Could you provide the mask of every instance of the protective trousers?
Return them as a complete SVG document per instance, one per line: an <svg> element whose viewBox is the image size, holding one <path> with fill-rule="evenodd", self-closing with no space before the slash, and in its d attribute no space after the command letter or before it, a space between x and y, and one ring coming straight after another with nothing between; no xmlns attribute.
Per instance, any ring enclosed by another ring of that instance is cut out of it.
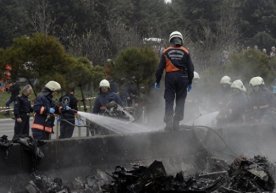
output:
<svg viewBox="0 0 276 193"><path fill-rule="evenodd" d="M187 93L188 77L182 72L169 72L171 73L166 73L165 80L165 91L164 95L165 101L165 115L164 120L166 124L166 129L179 129L173 127L179 127L179 123L182 119L183 121L184 113L184 106ZM174 101L176 101L175 110L174 112Z"/></svg>
<svg viewBox="0 0 276 193"><path fill-rule="evenodd" d="M22 122L19 122L15 121L14 132L14 137L19 136L29 136L29 130L30 126L29 121L29 115L21 115Z"/></svg>
<svg viewBox="0 0 276 193"><path fill-rule="evenodd" d="M64 116L63 114L60 124L60 134L59 138L71 138L73 134L75 125L75 119L74 115L69 115L71 114L67 115L65 114Z"/></svg>

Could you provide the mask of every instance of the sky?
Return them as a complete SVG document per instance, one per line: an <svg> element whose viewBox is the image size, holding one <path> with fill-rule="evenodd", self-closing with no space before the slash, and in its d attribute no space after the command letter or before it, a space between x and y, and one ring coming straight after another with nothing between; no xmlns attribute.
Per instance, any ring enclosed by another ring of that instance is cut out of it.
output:
<svg viewBox="0 0 276 193"><path fill-rule="evenodd" d="M171 3L172 0L164 0L166 4L167 3Z"/></svg>

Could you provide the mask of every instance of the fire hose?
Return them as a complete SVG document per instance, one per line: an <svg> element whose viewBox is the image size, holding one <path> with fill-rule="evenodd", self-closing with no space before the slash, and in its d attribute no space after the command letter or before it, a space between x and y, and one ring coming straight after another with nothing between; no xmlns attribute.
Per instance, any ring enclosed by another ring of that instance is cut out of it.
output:
<svg viewBox="0 0 276 193"><path fill-rule="evenodd" d="M217 136L228 150L229 150L231 154L230 155L234 157L237 157L238 155L225 141L225 139L213 128L206 126L200 125L196 125L198 126L190 126L188 127L192 127L192 128L193 132L194 132L196 137L197 137L195 130L196 129L193 129L194 128L205 129L209 130L207 131L210 132L211 132ZM204 139L205 140L202 140L198 139L198 142L205 146L203 143L203 141L206 141L209 136L210 135L206 135Z"/></svg>
<svg viewBox="0 0 276 193"><path fill-rule="evenodd" d="M75 124L65 119L61 118L59 118L58 121L63 122L65 122L73 126L80 127L90 127L87 125L83 125ZM79 122L79 120L84 121L81 119L77 119Z"/></svg>

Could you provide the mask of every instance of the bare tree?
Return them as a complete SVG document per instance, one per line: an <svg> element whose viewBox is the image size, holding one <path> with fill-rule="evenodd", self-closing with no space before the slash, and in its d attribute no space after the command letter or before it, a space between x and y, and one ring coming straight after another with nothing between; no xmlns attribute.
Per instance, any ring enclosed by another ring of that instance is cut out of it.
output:
<svg viewBox="0 0 276 193"><path fill-rule="evenodd" d="M107 25L110 36L109 40L110 42L110 46L111 50L110 51L113 55L118 53L118 51L119 51L126 47L138 47L142 45L142 41L141 38L139 38L138 32L130 27L127 26L119 20L114 20L116 21L110 20L112 21L108 21Z"/></svg>
<svg viewBox="0 0 276 193"><path fill-rule="evenodd" d="M230 53L234 51L239 47L238 43L239 33L238 27L236 25L237 17L237 13L235 8L236 4L236 1L225 0L223 5L224 7L222 10L220 20L216 24L216 33L208 26L202 26L202 33L204 37L203 41L199 41L195 44L194 44L196 59L197 64L200 64L200 70L205 70L211 66L220 66L224 61L226 53Z"/></svg>
<svg viewBox="0 0 276 193"><path fill-rule="evenodd" d="M48 0L32 0L32 4L33 10L31 10L32 26L33 24L34 29L36 32L40 32L46 34L46 35L49 34L51 28L55 20L52 16L50 12Z"/></svg>
<svg viewBox="0 0 276 193"><path fill-rule="evenodd" d="M104 62L107 56L108 50L108 43L106 39L99 33L91 32L93 31L89 31L82 34L84 35L78 36L72 36L68 39L70 39L70 44L68 49L70 53L80 56L84 56L86 57L95 64L99 64Z"/></svg>
<svg viewBox="0 0 276 193"><path fill-rule="evenodd" d="M136 47L142 45L142 41L139 37L137 32L133 29L129 28L120 21L108 21L107 25L108 31L109 36L104 37L101 32L95 32L89 31L85 32L82 36L70 36L70 42L69 51L75 55L84 56L90 59L95 64L102 64L106 62L107 58L113 58L117 55L119 51L127 47Z"/></svg>

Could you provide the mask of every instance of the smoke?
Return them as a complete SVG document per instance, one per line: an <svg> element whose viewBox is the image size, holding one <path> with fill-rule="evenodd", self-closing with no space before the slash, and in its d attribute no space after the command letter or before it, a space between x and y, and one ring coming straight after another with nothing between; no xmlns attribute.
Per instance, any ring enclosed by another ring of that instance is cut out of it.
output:
<svg viewBox="0 0 276 193"><path fill-rule="evenodd" d="M195 132L198 139L207 150L215 154L219 157L226 157L231 160L236 156L242 155L250 157L256 155L260 155L265 156L272 161L276 161L275 139L276 135L275 120L275 113L268 110L265 114L262 114L254 119L248 120L246 118L251 112L241 108L241 112L235 112L237 118L230 121L223 121L218 126L217 122L218 114L224 111L228 111L231 112L231 106L226 105L231 98L233 93L229 92L227 100L222 99L225 97L224 92L220 92L219 87L217 88L217 92L212 92L212 94L205 93L203 89L195 87L192 91L191 95L188 95L186 102L184 124L195 125ZM197 128L196 125L209 126L204 128L202 127ZM241 104L243 108L247 105ZM224 101L221 106L220 101Z"/></svg>

